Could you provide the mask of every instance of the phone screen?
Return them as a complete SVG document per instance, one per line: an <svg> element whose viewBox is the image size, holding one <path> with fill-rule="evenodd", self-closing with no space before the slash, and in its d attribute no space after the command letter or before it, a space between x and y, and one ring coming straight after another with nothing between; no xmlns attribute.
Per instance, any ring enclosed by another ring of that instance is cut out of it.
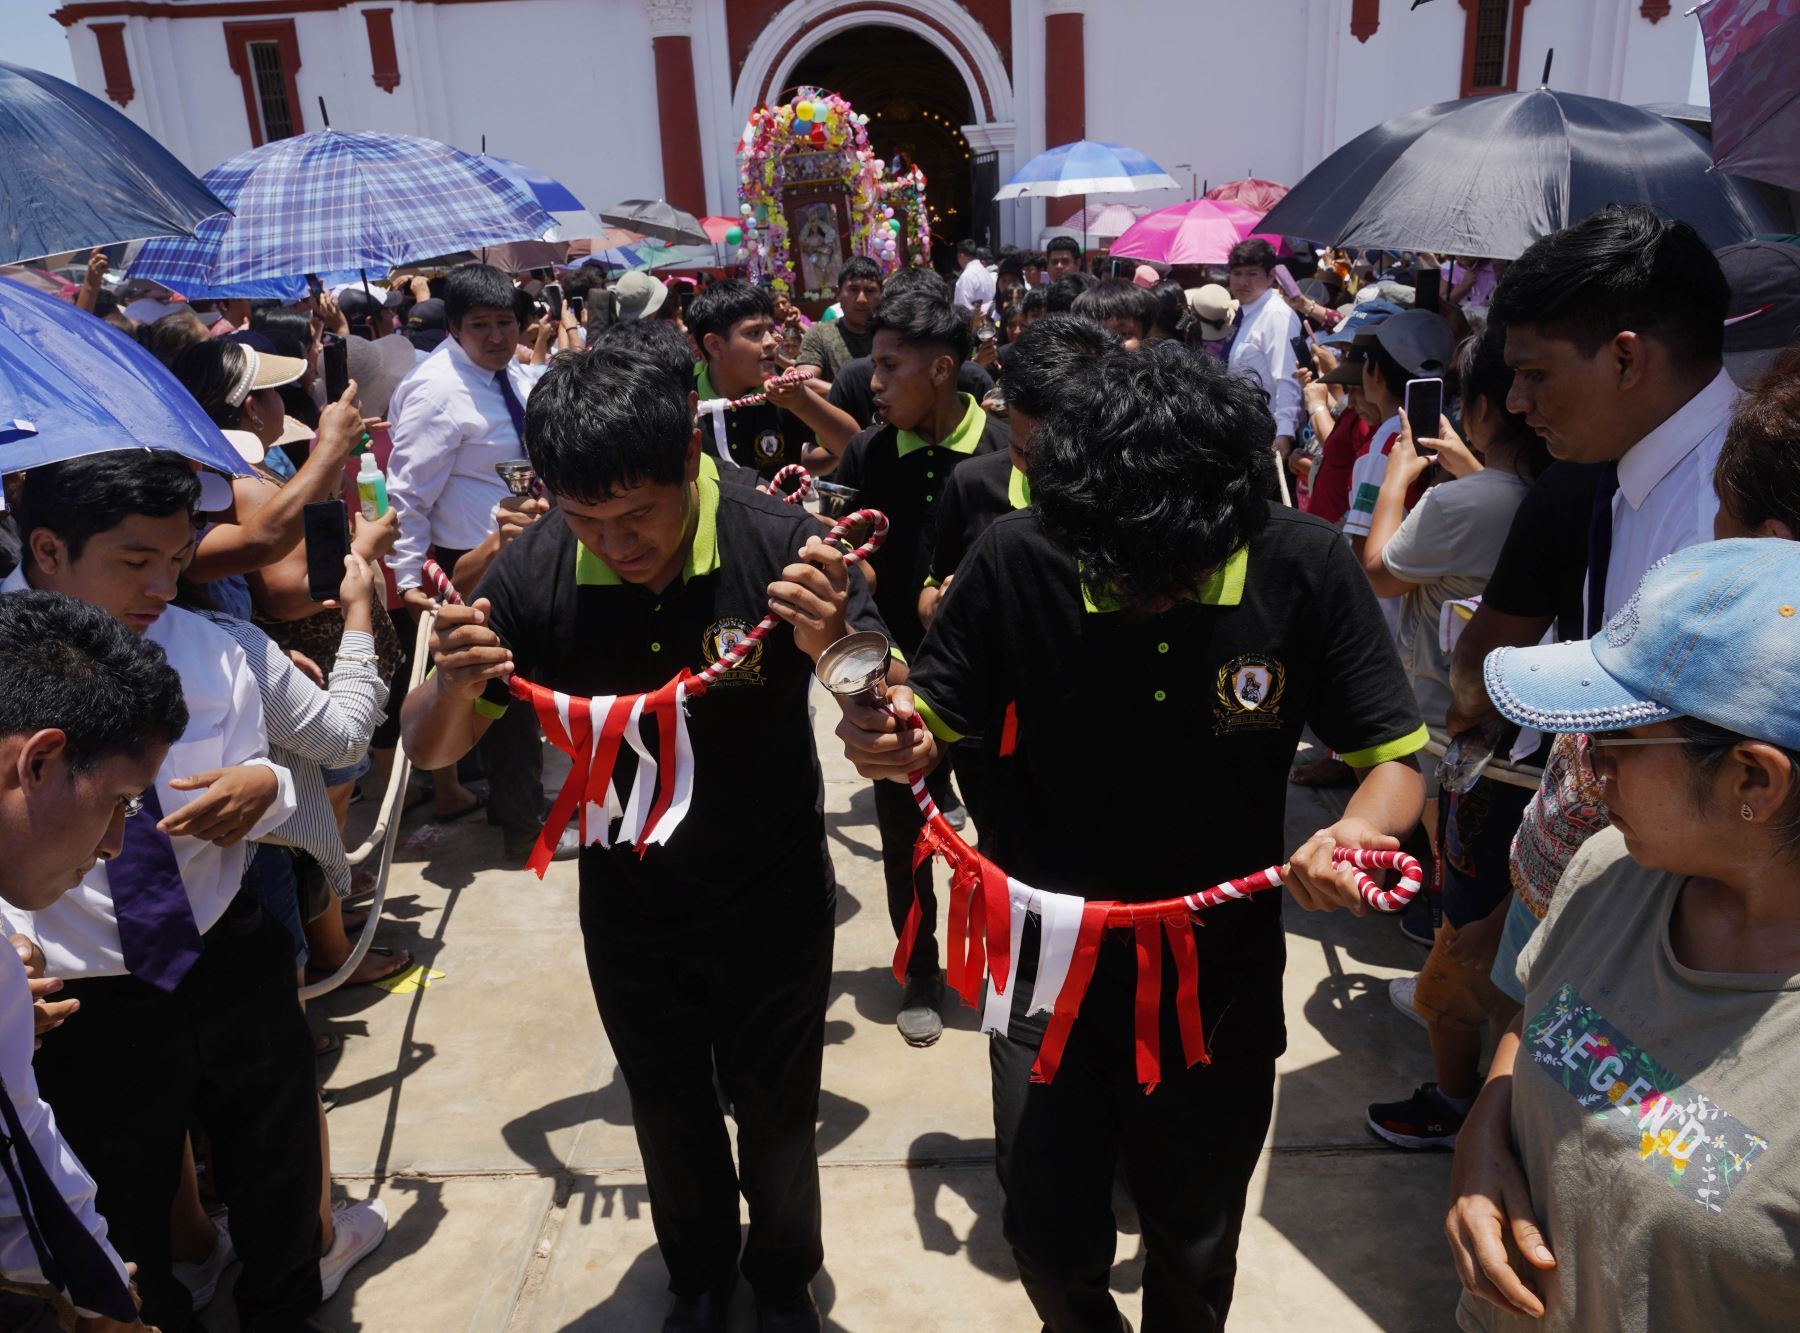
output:
<svg viewBox="0 0 1800 1333"><path fill-rule="evenodd" d="M337 335L328 333L322 337L322 359L325 382L326 404L338 402L347 388L349 379L347 359L347 347L343 339Z"/></svg>
<svg viewBox="0 0 1800 1333"><path fill-rule="evenodd" d="M1423 445L1423 438L1436 436L1442 414L1443 402L1443 382L1441 378L1422 378L1409 381L1406 386L1404 406L1407 420L1412 430L1415 450L1422 456L1435 456L1435 451Z"/></svg>
<svg viewBox="0 0 1800 1333"><path fill-rule="evenodd" d="M1283 293L1291 299L1300 296L1299 286L1286 266L1278 263L1273 270L1273 277Z"/></svg>
<svg viewBox="0 0 1800 1333"><path fill-rule="evenodd" d="M563 294L560 286L556 284L546 284L543 289L547 304L548 315L551 320L561 322L563 308Z"/></svg>
<svg viewBox="0 0 1800 1333"><path fill-rule="evenodd" d="M1317 363L1313 353L1313 347L1310 339L1304 335L1297 335L1290 341L1298 364L1317 375Z"/></svg>
<svg viewBox="0 0 1800 1333"><path fill-rule="evenodd" d="M303 525L309 598L317 602L335 599L344 577L344 560L349 551L349 536L347 508L342 498L306 504L303 509Z"/></svg>
<svg viewBox="0 0 1800 1333"><path fill-rule="evenodd" d="M1420 268L1415 275L1415 292L1414 307L1431 311L1436 313L1441 311L1441 270L1437 268Z"/></svg>

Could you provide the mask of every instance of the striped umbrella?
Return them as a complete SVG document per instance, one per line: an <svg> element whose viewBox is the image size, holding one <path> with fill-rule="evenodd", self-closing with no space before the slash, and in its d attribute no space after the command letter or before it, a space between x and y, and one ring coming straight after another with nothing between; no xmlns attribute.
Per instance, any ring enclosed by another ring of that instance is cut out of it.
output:
<svg viewBox="0 0 1800 1333"><path fill-rule="evenodd" d="M1127 146L1096 141L1083 140L1051 149L1034 157L1018 170L994 197L997 201L1030 196L1057 197L1180 188L1175 180L1147 155Z"/></svg>
<svg viewBox="0 0 1800 1333"><path fill-rule="evenodd" d="M522 186L478 158L432 140L392 134L327 130L280 140L232 158L205 174L204 183L236 214L201 222L194 237L160 237L146 244L130 272L175 286L216 287L298 274L397 268L420 259L477 247L544 237L555 222Z"/></svg>

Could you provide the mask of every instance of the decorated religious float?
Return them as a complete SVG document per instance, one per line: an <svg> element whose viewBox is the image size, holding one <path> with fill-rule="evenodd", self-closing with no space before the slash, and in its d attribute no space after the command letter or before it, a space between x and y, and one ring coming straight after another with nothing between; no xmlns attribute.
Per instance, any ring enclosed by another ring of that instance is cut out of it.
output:
<svg viewBox="0 0 1800 1333"><path fill-rule="evenodd" d="M811 319L835 301L841 267L852 255L870 256L890 272L901 264L904 199L898 207L884 194L885 163L868 147L867 116L858 113L838 94L802 86L787 102L755 108L739 145L741 224L726 235L747 278L768 277L772 290L792 298ZM924 177L916 171L921 202Z"/></svg>
<svg viewBox="0 0 1800 1333"><path fill-rule="evenodd" d="M897 228L892 228L897 240L899 263L917 266L930 266L932 239L929 208L926 199L926 177L922 168L915 164L883 180L882 190L892 221L899 224Z"/></svg>

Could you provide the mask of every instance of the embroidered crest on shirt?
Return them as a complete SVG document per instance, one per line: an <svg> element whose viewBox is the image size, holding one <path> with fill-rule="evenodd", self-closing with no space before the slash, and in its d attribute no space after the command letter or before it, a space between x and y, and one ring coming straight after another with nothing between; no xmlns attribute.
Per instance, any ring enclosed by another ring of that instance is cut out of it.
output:
<svg viewBox="0 0 1800 1333"><path fill-rule="evenodd" d="M780 435L775 430L765 430L757 436L754 446L756 454L760 459L773 459L781 453L783 443Z"/></svg>
<svg viewBox="0 0 1800 1333"><path fill-rule="evenodd" d="M1216 736L1235 731L1277 728L1283 725L1278 706L1285 690L1285 669L1279 661L1261 654L1247 654L1232 658L1219 668L1216 685L1216 694L1220 707L1214 710Z"/></svg>
<svg viewBox="0 0 1800 1333"><path fill-rule="evenodd" d="M702 652L709 665L732 651L748 638L753 627L748 621L735 617L727 617L710 624L702 634ZM737 668L725 673L718 678L718 684L739 683L762 685L767 682L761 668L763 644L757 643L752 645L743 663Z"/></svg>
<svg viewBox="0 0 1800 1333"><path fill-rule="evenodd" d="M1536 1066L1591 1116L1613 1131L1649 1170L1712 1213L1721 1211L1753 1162L1770 1148L1767 1140L1747 1128L1706 1095L1695 1090L1583 1000L1572 984L1564 983L1524 1029L1524 1043Z"/></svg>

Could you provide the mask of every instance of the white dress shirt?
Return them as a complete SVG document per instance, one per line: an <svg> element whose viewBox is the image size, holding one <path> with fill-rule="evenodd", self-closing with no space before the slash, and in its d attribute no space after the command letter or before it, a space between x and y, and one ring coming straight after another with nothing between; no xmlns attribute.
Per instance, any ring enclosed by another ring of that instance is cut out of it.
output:
<svg viewBox="0 0 1800 1333"><path fill-rule="evenodd" d="M1290 341L1301 334L1299 319L1273 286L1256 300L1239 311L1239 332L1229 351L1228 371L1252 378L1269 396L1276 437L1295 437L1300 419L1302 399L1300 387L1294 376L1297 361Z"/></svg>
<svg viewBox="0 0 1800 1333"><path fill-rule="evenodd" d="M203 792L171 789L169 781L214 769L255 764L268 767L277 777L277 796L243 841L225 849L192 837L175 837L172 845L197 926L202 934L216 924L240 889L251 843L287 821L297 806L292 773L270 760L259 688L240 646L201 615L170 606L143 636L161 647L180 677L190 722L159 770L156 788L165 815L173 814ZM66 978L126 975L106 864L100 862L68 893L47 909L11 914L21 931L37 941L46 955L48 975ZM0 592L20 591L28 586L20 569L0 584Z"/></svg>
<svg viewBox="0 0 1800 1333"><path fill-rule="evenodd" d="M991 268L977 259L971 261L960 273L954 289L954 303L972 310L980 309L991 313L997 285L997 268Z"/></svg>
<svg viewBox="0 0 1800 1333"><path fill-rule="evenodd" d="M0 940L0 1073L26 1135L50 1180L80 1222L105 1250L122 1282L126 1280L125 1266L107 1239L108 1225L96 1208L97 1186L60 1133L51 1107L40 1097L32 1063L34 1036L33 1002L23 965L12 947ZM46 1284L20 1208L5 1173L0 1173L0 1274L17 1283Z"/></svg>
<svg viewBox="0 0 1800 1333"><path fill-rule="evenodd" d="M1723 370L1709 384L1628 451L1618 463L1618 489L1612 500L1613 534L1606 579L1604 612L1608 618L1632 596L1650 567L1667 556L1692 545L1711 541L1718 502L1712 479L1738 390Z"/></svg>
<svg viewBox="0 0 1800 1333"><path fill-rule="evenodd" d="M388 495L398 516L399 536L388 564L400 589L422 586L422 566L433 544L462 551L479 545L493 529L492 510L509 492L494 470L494 463L524 458L523 446L494 374L474 364L454 338L447 338L395 388L388 407L393 447L389 462ZM514 361L504 370L521 404L525 404L536 381L531 368Z"/></svg>

